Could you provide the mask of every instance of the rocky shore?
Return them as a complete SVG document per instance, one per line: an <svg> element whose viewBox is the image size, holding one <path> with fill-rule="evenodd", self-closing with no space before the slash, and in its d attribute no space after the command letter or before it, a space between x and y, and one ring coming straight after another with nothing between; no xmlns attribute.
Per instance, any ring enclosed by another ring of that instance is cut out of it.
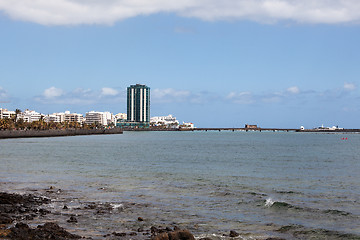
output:
<svg viewBox="0 0 360 240"><path fill-rule="evenodd" d="M0 192L0 239L57 239L61 240L66 239L93 239L93 237L81 236L70 232L59 226L56 222L56 216L53 222L45 222L44 216L49 214L55 216L59 213L49 211L46 206L53 201L49 198L36 196L32 194L22 195L14 193L10 193ZM195 240L194 236L187 230L182 230L175 226L174 228L167 227L163 228L161 227L151 226L149 229L139 228L135 231L127 231L123 229L103 235L101 238L106 239L142 239L165 240ZM91 203L83 208L84 211L92 210L96 214L106 213L114 208L114 206ZM37 225L36 227L31 226L34 219L41 219L46 223ZM74 224L78 222L77 216L70 216L67 222ZM144 221L143 217L138 217L136 221L140 223ZM63 207L64 213L70 208L65 204ZM52 186L47 193L54 193ZM87 231L92 232L88 228Z"/></svg>
<svg viewBox="0 0 360 240"><path fill-rule="evenodd" d="M45 189L37 194L23 194L0 192L0 239L22 239L26 240L39 239L57 239L61 240L70 239L125 239L174 240L214 240L228 238L234 238L241 239L236 231L231 231L219 237L196 237L187 229L181 229L174 223L169 226L161 225L156 225L148 221L141 216L134 218L131 214L134 208L139 208L146 207L145 205L128 202L119 204L88 202L84 202L80 205L69 206L72 201L67 202L55 197L62 194L63 190L50 187L49 189ZM112 218L112 222L117 222L118 227L112 228L107 228L100 232L89 228L86 223L105 219L113 212L117 213L116 219L121 216L123 221ZM281 240L281 238L269 238L265 240Z"/></svg>

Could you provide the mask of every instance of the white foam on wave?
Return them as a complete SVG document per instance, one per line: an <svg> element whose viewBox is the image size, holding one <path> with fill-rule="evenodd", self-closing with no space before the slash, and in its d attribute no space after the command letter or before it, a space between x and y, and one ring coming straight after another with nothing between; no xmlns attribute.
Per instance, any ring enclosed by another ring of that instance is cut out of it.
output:
<svg viewBox="0 0 360 240"><path fill-rule="evenodd" d="M122 204L110 204L114 210L119 209L124 209L124 205Z"/></svg>
<svg viewBox="0 0 360 240"><path fill-rule="evenodd" d="M276 202L271 199L271 198L267 198L265 202L265 206L268 207L270 207Z"/></svg>

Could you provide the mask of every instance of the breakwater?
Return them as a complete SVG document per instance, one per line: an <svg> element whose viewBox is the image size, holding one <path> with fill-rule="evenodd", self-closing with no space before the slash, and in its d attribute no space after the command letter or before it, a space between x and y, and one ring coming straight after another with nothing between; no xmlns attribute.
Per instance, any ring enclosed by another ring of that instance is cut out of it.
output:
<svg viewBox="0 0 360 240"><path fill-rule="evenodd" d="M111 134L122 134L123 130L119 128L114 128L110 129L61 129L39 130L4 130L0 131L0 139L13 138L22 138L43 137L56 137L67 136L88 135Z"/></svg>
<svg viewBox="0 0 360 240"><path fill-rule="evenodd" d="M204 132L211 131L229 131L236 132L234 131L252 132L256 131L261 132L301 132L306 133L304 132L313 133L360 133L360 129L337 129L333 130L329 129L305 129L283 128L175 128L123 128L123 131L206 131Z"/></svg>

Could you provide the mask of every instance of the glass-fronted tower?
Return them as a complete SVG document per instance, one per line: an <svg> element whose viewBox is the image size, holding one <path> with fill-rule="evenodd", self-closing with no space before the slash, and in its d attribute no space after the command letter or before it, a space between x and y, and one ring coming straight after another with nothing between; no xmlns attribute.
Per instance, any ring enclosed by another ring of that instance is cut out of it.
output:
<svg viewBox="0 0 360 240"><path fill-rule="evenodd" d="M135 85L131 85L131 86L127 88L127 121L130 122L149 123L150 121L150 88L145 85L137 84Z"/></svg>

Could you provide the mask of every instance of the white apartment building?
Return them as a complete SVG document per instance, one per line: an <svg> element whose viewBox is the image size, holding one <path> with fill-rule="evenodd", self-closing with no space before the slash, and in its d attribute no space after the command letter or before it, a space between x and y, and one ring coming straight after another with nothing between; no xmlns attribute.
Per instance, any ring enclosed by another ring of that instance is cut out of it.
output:
<svg viewBox="0 0 360 240"><path fill-rule="evenodd" d="M127 120L127 114L125 113L119 113L115 115L115 119L118 120Z"/></svg>
<svg viewBox="0 0 360 240"><path fill-rule="evenodd" d="M173 115L169 115L167 116L161 116L151 117L150 119L150 123L156 126L179 126L179 121L175 119L177 118L172 116Z"/></svg>
<svg viewBox="0 0 360 240"><path fill-rule="evenodd" d="M116 121L115 120L112 113L108 112L102 112L90 111L92 112L87 112L85 118L85 123L88 124L98 123L102 125L106 126L112 122Z"/></svg>
<svg viewBox="0 0 360 240"><path fill-rule="evenodd" d="M70 111L64 111L66 112L54 113L51 115L55 115L59 117L59 122L66 122L64 121L72 122L76 122L83 123L84 119L83 115L82 114L74 113L70 113Z"/></svg>
<svg viewBox="0 0 360 240"><path fill-rule="evenodd" d="M0 108L0 119L8 118L10 119L11 117L16 115L16 112L14 111L10 111L6 109Z"/></svg>
<svg viewBox="0 0 360 240"><path fill-rule="evenodd" d="M41 119L42 115L39 113L35 111L26 109L26 110L17 115L17 122L19 119L23 119L24 122L30 122L30 123L34 121L39 121Z"/></svg>
<svg viewBox="0 0 360 240"><path fill-rule="evenodd" d="M60 117L59 115L53 114L48 114L50 115L46 115L44 118L44 121L49 123L50 122L60 123L61 122Z"/></svg>
<svg viewBox="0 0 360 240"><path fill-rule="evenodd" d="M83 123L84 119L83 115L81 114L75 113L71 113L67 111L66 113L65 111L65 119L63 120L70 122L74 122Z"/></svg>

